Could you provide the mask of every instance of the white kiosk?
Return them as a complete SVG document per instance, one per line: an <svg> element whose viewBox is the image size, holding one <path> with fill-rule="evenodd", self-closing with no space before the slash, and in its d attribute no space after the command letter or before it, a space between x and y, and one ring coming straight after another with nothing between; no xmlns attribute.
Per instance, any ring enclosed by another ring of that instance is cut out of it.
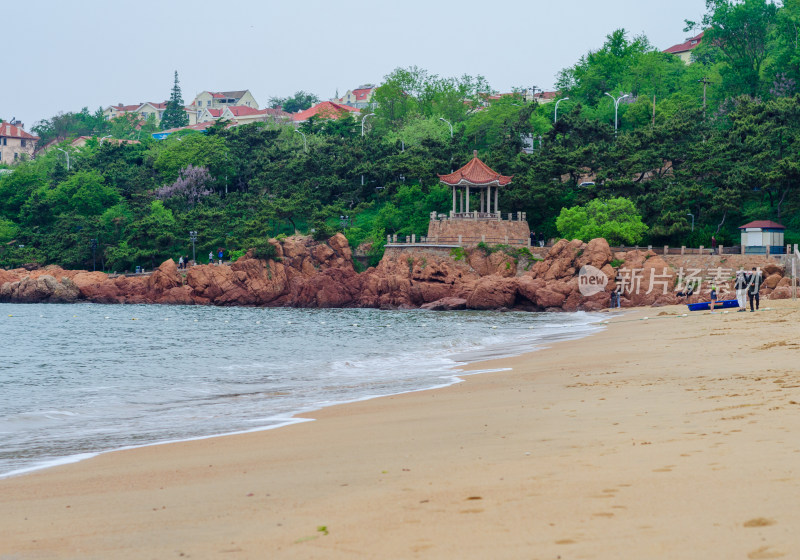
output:
<svg viewBox="0 0 800 560"><path fill-rule="evenodd" d="M767 254L768 249L770 254L782 254L785 252L784 243L784 234L785 226L773 221L765 220L754 221L739 227L741 234L741 244L744 254Z"/></svg>

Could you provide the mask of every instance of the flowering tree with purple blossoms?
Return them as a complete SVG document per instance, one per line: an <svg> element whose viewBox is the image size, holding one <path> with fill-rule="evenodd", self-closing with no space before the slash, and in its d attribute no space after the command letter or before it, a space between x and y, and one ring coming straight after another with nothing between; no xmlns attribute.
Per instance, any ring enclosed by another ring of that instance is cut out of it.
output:
<svg viewBox="0 0 800 560"><path fill-rule="evenodd" d="M212 182L212 178L206 167L200 166L193 166L190 164L180 171L178 178L174 183L162 186L155 191L155 197L161 200L165 200L177 197L182 198L186 200L187 208L192 209L201 199L215 192L208 185Z"/></svg>

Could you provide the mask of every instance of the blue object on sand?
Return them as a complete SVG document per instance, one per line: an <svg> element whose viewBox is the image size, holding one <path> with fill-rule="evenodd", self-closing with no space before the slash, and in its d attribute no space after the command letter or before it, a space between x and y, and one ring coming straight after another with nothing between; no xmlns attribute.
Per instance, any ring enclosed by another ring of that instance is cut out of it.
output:
<svg viewBox="0 0 800 560"><path fill-rule="evenodd" d="M739 307L738 301L735 299L731 300L715 301L715 309L719 309ZM687 304L690 311L709 310L710 308L710 302L698 302L700 303Z"/></svg>

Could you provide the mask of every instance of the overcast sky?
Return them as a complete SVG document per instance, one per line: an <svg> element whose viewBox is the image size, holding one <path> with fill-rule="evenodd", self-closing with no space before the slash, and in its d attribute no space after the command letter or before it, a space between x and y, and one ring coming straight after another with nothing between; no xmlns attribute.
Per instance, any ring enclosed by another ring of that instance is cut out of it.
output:
<svg viewBox="0 0 800 560"><path fill-rule="evenodd" d="M515 86L552 88L558 71L575 63L582 55L601 46L607 33L622 27L632 36L644 33L659 50L685 40L683 19L698 20L705 11L705 0L621 0L602 2L594 0L462 1L421 0L357 2L242 0L231 2L199 0L30 0L3 3L4 80L0 92L0 119L19 118L29 130L37 120L87 106L92 110L114 104L164 100L169 97L174 71L178 71L184 100L188 105L198 92L249 89L263 107L271 96L286 96L303 89L325 100L365 83L378 83L395 68L415 65L441 76L484 75L495 90L509 91Z"/></svg>

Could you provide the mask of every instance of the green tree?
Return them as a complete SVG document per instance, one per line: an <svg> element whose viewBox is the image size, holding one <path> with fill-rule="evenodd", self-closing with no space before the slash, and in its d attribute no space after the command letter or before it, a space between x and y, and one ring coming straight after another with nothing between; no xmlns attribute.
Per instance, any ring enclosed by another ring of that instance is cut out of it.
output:
<svg viewBox="0 0 800 560"><path fill-rule="evenodd" d="M171 93L161 120L161 126L162 130L183 127L189 125L189 117L185 109L178 77L178 71L174 72L174 84Z"/></svg>
<svg viewBox="0 0 800 560"><path fill-rule="evenodd" d="M703 62L718 61L724 63L721 73L725 89L732 95L745 94L756 97L762 90L762 72L769 53L769 39L775 27L778 7L771 0L706 0L707 12L700 22L686 21L686 31L701 28L705 30L703 40L696 49L696 57Z"/></svg>
<svg viewBox="0 0 800 560"><path fill-rule="evenodd" d="M773 31L771 45L771 58L768 62L770 73L774 80L772 94L776 96L790 96L797 92L800 85L800 0L784 0L782 6L778 11L775 25ZM784 85L781 91L776 90L777 85Z"/></svg>
<svg viewBox="0 0 800 560"><path fill-rule="evenodd" d="M591 201L586 205L562 209L556 221L556 225L560 234L569 239L579 239L586 241L600 237L604 238L612 245L631 245L640 242L648 228L642 221L632 201L622 197L605 200L597 199Z"/></svg>
<svg viewBox="0 0 800 560"><path fill-rule="evenodd" d="M307 109L320 102L320 99L314 94L302 90L295 92L294 96L284 97L273 97L269 99L269 106L272 108L279 108L288 113L293 113Z"/></svg>

